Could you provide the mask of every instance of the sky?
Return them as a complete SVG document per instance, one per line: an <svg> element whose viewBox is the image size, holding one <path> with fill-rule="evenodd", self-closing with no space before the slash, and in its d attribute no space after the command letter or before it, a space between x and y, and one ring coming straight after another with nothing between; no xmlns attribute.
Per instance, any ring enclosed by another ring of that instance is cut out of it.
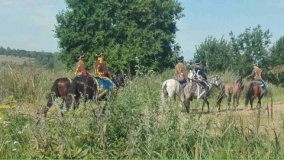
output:
<svg viewBox="0 0 284 160"><path fill-rule="evenodd" d="M219 39L223 37L227 40L229 40L229 32L232 31L236 36L244 32L245 29L250 27L255 28L259 23L264 31L269 29L273 36L271 39L273 45L280 37L284 36L284 0L178 0L184 9L183 11L184 17L177 21L177 26L179 30L176 34L176 41L181 47L181 53L185 58L185 60L192 59L195 51L195 48L209 36ZM56 24L56 15L59 11L66 10L66 5L64 0L0 0L0 18L1 22L0 27L0 46L31 51L36 51L55 52L59 50L58 45L58 39L55 38L54 33L54 27Z"/></svg>

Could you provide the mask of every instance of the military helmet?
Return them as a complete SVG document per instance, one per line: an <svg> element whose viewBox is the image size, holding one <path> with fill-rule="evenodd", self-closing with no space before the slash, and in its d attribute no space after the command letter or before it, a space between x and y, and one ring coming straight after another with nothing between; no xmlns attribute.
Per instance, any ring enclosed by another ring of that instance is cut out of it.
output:
<svg viewBox="0 0 284 160"><path fill-rule="evenodd" d="M178 61L183 61L184 59L184 57L182 56L178 57L177 58Z"/></svg>
<svg viewBox="0 0 284 160"><path fill-rule="evenodd" d="M96 52L96 56L100 56L104 54L104 51L102 50L100 50Z"/></svg>
<svg viewBox="0 0 284 160"><path fill-rule="evenodd" d="M75 55L75 59L78 60L78 59L83 57L84 55L80 52Z"/></svg>
<svg viewBox="0 0 284 160"><path fill-rule="evenodd" d="M195 63L196 65L200 65L201 64L201 60L196 60Z"/></svg>

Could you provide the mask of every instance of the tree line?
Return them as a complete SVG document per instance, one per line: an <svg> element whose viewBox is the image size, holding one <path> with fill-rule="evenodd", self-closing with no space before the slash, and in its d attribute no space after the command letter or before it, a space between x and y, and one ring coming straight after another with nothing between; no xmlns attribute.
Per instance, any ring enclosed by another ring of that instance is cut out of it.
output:
<svg viewBox="0 0 284 160"><path fill-rule="evenodd" d="M176 59L180 52L180 46L175 40L176 31L179 31L175 23L184 16L182 12L184 8L175 0L139 0L135 1L115 0L100 0L88 1L66 0L67 9L56 14L57 23L55 27L55 35L59 40L60 55L59 57L68 67L73 67L74 63L74 55L79 52L84 52L87 69L91 69L95 56L96 50L104 50L109 70L114 73L122 70L135 74L135 67L139 65L143 66L145 70L152 70L159 72L175 67ZM254 28L248 27L239 35L234 35L234 32L229 33L231 40L219 39L209 36L200 44L196 48L192 62L197 59L202 61L207 72L222 72L229 71L234 72L239 75L247 75L252 69L252 64L257 63L267 73L269 81L279 84L284 81L284 75L281 67L284 59L284 38L282 37L270 47L272 34L269 30L263 31L260 25Z"/></svg>
<svg viewBox="0 0 284 160"><path fill-rule="evenodd" d="M47 67L51 69L55 67L55 62L57 58L56 58L58 55L58 53L54 53L41 51L40 52L36 51L29 51L21 49L12 49L9 47L5 48L2 46L0 46L0 55L12 56L19 57L19 58L24 57L34 59L35 62L39 64Z"/></svg>
<svg viewBox="0 0 284 160"><path fill-rule="evenodd" d="M201 60L203 62L204 68L207 72L221 72L230 71L242 76L247 75L252 71L252 67L253 63L258 63L260 68L262 69L265 74L265 79L276 84L282 84L284 81L284 69L283 65L284 59L284 36L280 37L274 44L271 44L272 33L268 30L263 31L262 27L259 25L254 28L249 27L245 29L243 33L239 34L238 36L234 35L232 31L229 33L230 37L230 40L226 40L222 37L221 39L217 39L209 35L201 44L199 44L196 48L192 62L197 59Z"/></svg>

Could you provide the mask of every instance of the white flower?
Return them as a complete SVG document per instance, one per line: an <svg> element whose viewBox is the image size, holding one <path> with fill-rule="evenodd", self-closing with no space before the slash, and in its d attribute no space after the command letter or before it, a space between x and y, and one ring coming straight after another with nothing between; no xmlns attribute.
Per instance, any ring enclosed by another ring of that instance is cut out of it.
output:
<svg viewBox="0 0 284 160"><path fill-rule="evenodd" d="M15 152L15 151L18 149L14 148L11 150Z"/></svg>

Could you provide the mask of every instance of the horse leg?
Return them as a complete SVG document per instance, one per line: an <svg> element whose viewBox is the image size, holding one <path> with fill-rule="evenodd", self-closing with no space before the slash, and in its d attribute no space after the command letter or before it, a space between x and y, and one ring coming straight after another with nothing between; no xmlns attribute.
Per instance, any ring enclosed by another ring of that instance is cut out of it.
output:
<svg viewBox="0 0 284 160"><path fill-rule="evenodd" d="M208 114L210 111L209 103L206 97L205 100L205 101L207 105L208 109Z"/></svg>
<svg viewBox="0 0 284 160"><path fill-rule="evenodd" d="M187 113L191 112L190 111L190 99L188 98L187 97L184 101L184 106L186 110Z"/></svg>
<svg viewBox="0 0 284 160"><path fill-rule="evenodd" d="M252 97L250 100L251 109L253 109L253 102L254 98Z"/></svg>
<svg viewBox="0 0 284 160"><path fill-rule="evenodd" d="M218 105L218 109L220 113L220 108L222 100L224 96L224 94L220 96L218 97L220 98L218 98L216 106Z"/></svg>
<svg viewBox="0 0 284 160"><path fill-rule="evenodd" d="M231 92L230 94L229 92L228 99L228 108L230 109L231 102L232 96Z"/></svg>

